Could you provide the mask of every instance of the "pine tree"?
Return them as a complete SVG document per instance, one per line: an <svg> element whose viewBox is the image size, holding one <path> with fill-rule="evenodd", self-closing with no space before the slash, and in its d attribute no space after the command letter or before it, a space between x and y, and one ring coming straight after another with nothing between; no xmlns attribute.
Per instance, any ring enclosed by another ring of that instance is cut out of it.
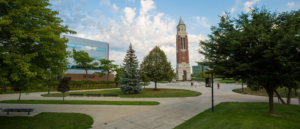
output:
<svg viewBox="0 0 300 129"><path fill-rule="evenodd" d="M139 93L142 89L142 88L139 83L140 81L140 77L138 69L138 62L137 58L135 54L135 52L132 48L132 46L130 43L129 49L127 52L126 56L125 56L123 65L124 67L122 78L120 81L121 86L121 90L122 94L135 94Z"/></svg>

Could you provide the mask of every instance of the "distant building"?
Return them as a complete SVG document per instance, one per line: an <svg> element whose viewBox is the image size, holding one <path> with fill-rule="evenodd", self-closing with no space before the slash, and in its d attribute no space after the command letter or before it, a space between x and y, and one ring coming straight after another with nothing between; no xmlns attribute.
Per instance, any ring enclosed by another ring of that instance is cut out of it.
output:
<svg viewBox="0 0 300 129"><path fill-rule="evenodd" d="M199 66L192 66L192 70L194 77L197 77L200 72L207 72L207 71L209 67L210 66L205 66L200 64L199 62L198 65Z"/></svg>
<svg viewBox="0 0 300 129"><path fill-rule="evenodd" d="M195 77L199 76L198 75L201 71L201 67L199 66L192 66L192 73L194 76Z"/></svg>
<svg viewBox="0 0 300 129"><path fill-rule="evenodd" d="M82 50L88 53L90 57L92 57L95 59L94 62L99 62L99 59L103 58L105 59L109 59L109 44L105 42L98 41L92 40L76 37L65 35L65 37L69 39L69 40L67 44L68 48L65 50L73 52L72 51L74 47L76 51L78 51ZM64 73L68 73L85 74L85 70L81 69L76 67L77 64L75 62L73 58L67 58L68 62L71 63L67 66L68 68L68 70ZM101 72L101 69L99 68L95 68L97 69L92 69L88 70L88 73L91 74L97 72Z"/></svg>

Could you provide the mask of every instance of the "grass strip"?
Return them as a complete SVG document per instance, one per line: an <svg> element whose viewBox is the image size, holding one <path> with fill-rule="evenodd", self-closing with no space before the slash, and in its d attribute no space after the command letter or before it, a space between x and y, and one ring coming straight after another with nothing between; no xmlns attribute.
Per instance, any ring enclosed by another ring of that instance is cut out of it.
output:
<svg viewBox="0 0 300 129"><path fill-rule="evenodd" d="M244 88L244 92L242 93L242 88L237 89L231 90L234 92L239 93L252 95L263 96L268 96L267 92L263 89L262 89L258 91L253 91L249 88ZM287 93L288 91L286 88L287 92L286 93L285 88L279 88L277 89L276 90L282 98L283 97L287 97ZM298 98L298 96L295 96L295 93L294 88L291 92L291 97L294 98ZM297 90L298 95L300 95L300 89ZM274 95L272 96L276 97L278 96L274 93Z"/></svg>
<svg viewBox="0 0 300 129"><path fill-rule="evenodd" d="M65 96L69 96L69 94L85 94L83 95L90 94L118 94L119 97L124 98L156 98L175 97L193 97L201 95L201 93L196 91L185 90L181 89L160 89L157 91L155 91L151 88L145 88L138 94L132 94L126 95L121 93L120 89L109 90L93 91L74 92L69 92L65 93ZM61 97L64 95L61 93L53 93L51 94L44 94L41 96L48 97ZM102 95L101 97L103 97Z"/></svg>
<svg viewBox="0 0 300 129"><path fill-rule="evenodd" d="M221 103L214 107L215 111L213 112L209 109L191 118L175 128L176 129L198 129L202 128L207 129L213 128L222 129L299 129L300 117L300 110L299 106L295 105L289 105L275 104L275 111L276 115L272 115L267 113L269 108L267 103L237 103L239 102L230 103Z"/></svg>
<svg viewBox="0 0 300 129"><path fill-rule="evenodd" d="M92 117L88 115L79 113L41 113L37 115L32 117L16 117L0 116L0 124L2 129L84 129L91 128L93 123L94 122Z"/></svg>
<svg viewBox="0 0 300 129"><path fill-rule="evenodd" d="M151 101L94 101L76 100L65 100L64 102L61 100L19 100L21 101L15 100L2 100L4 101L0 101L0 103L20 104L70 104L87 105L157 105L161 104L159 102Z"/></svg>

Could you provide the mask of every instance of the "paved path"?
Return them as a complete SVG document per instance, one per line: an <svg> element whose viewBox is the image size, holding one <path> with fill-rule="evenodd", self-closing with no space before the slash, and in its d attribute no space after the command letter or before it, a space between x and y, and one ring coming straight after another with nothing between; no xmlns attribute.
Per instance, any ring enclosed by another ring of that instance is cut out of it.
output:
<svg viewBox="0 0 300 129"><path fill-rule="evenodd" d="M202 95L195 97L167 98L130 98L108 97L65 97L65 100L100 100L123 101L156 101L160 102L160 105L154 106L128 106L106 105L75 105L43 104L0 104L0 108L36 108L29 116L33 116L43 112L70 112L83 113L89 115L94 118L93 128L98 129L167 129L171 129L201 112L210 108L211 106L211 88L207 88L202 84L196 83L196 87L191 88L190 83L181 83L158 84L158 88L171 88L192 90L201 92ZM241 85L229 84L221 84L220 89L214 88L215 102L214 101L215 106L221 102L268 102L268 97L239 94L232 92L232 89L241 88ZM22 100L28 100L32 99L39 100L61 100L61 97L42 97L40 93L31 93L28 95L22 94ZM0 100L9 100L18 98L18 94L4 94L0 96ZM8 116L28 116L26 113L12 113ZM292 99L292 104L298 104L298 99ZM0 112L0 116L7 116L5 112ZM155 86L152 83L148 88ZM273 98L275 102L277 102L277 98Z"/></svg>

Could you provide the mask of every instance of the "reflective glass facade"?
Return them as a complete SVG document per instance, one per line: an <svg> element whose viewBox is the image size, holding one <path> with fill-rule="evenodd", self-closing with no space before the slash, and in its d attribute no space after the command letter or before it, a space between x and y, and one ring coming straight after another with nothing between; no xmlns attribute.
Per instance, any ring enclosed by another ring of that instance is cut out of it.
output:
<svg viewBox="0 0 300 129"><path fill-rule="evenodd" d="M91 58L92 56L95 60L92 62L99 62L99 59L105 58L103 59L109 59L109 44L105 42L96 41L92 40L86 39L70 36L65 35L65 37L69 39L68 43L65 44L68 46L67 51L68 51L72 52L73 48L77 51L81 51L80 50L84 51L88 53ZM68 67L68 71L65 72L67 73L85 73L85 71L78 67L73 58L68 58L68 62L71 63L66 67ZM91 74L95 72L100 72L101 70L101 68L95 68L97 69L92 69L88 70L88 73Z"/></svg>

